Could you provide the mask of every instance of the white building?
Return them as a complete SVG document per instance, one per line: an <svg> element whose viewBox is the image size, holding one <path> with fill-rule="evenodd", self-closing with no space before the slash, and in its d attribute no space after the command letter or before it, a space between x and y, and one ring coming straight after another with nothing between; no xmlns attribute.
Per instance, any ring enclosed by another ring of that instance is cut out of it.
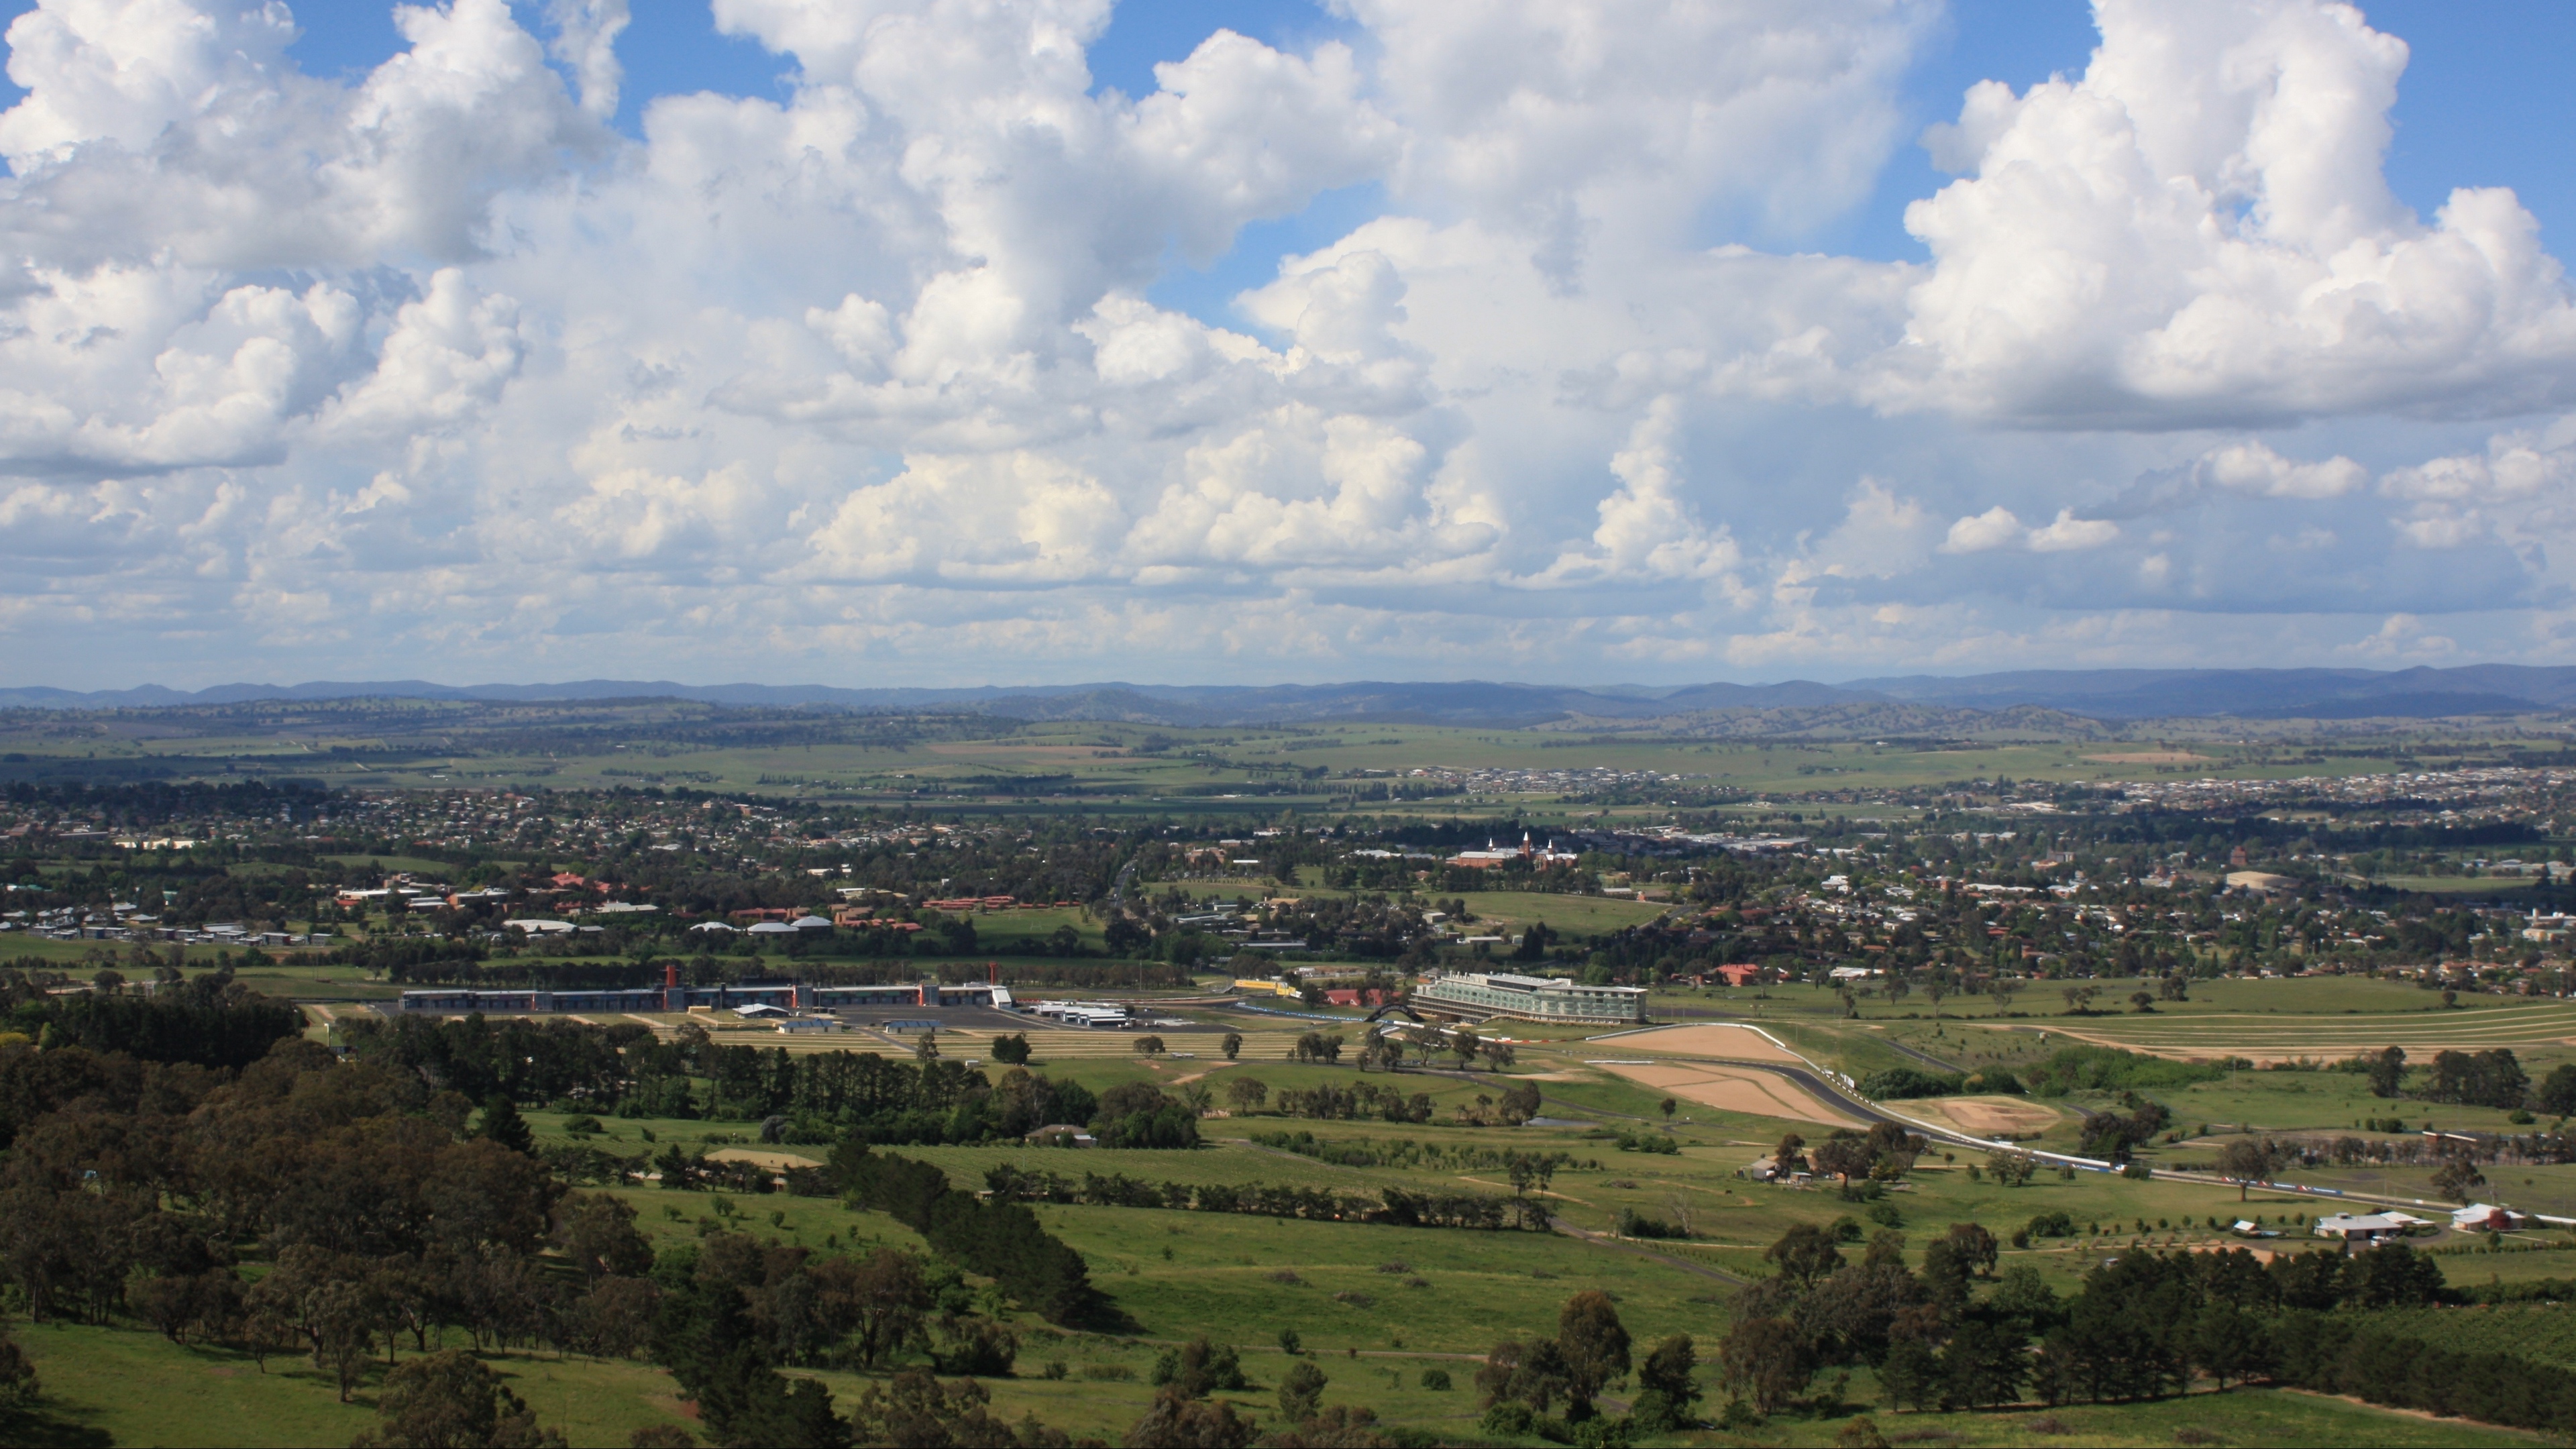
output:
<svg viewBox="0 0 2576 1449"><path fill-rule="evenodd" d="M1484 973L1445 973L1428 978L1412 995L1411 1003L1434 1012L1445 1006L1463 1008L1477 1013L1540 1021L1568 1021L1625 1024L1644 1023L1646 991L1642 988L1586 985L1567 980L1492 972Z"/></svg>

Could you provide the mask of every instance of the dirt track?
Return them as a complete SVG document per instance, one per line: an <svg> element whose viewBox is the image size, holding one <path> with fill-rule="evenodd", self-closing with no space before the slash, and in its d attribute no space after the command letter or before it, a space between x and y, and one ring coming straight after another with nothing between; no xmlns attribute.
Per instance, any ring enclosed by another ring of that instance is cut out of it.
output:
<svg viewBox="0 0 2576 1449"><path fill-rule="evenodd" d="M1611 1041L1590 1043L1597 1047L1698 1056L1798 1063L1802 1059L1776 1045L1768 1036L1748 1026L1725 1024L1697 1024L1672 1026L1619 1036Z"/></svg>
<svg viewBox="0 0 2576 1449"><path fill-rule="evenodd" d="M1605 1070L1680 1098L1728 1111L1841 1126L1863 1126L1854 1118L1832 1109L1790 1081L1768 1071L1693 1063L1608 1065Z"/></svg>

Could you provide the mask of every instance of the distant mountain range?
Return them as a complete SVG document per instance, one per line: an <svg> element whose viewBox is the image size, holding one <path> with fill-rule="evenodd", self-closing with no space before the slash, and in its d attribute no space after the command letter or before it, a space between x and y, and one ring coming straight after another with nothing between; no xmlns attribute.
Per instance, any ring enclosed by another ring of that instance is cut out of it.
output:
<svg viewBox="0 0 2576 1449"><path fill-rule="evenodd" d="M816 685L685 685L667 681L590 680L556 684L447 686L420 681L316 682L287 686L236 683L190 692L149 685L129 690L82 692L37 687L0 689L0 708L75 710L235 705L260 701L394 698L528 702L674 698L731 706L859 711L970 711L1017 719L1122 721L1187 727L1358 720L1508 727L1580 728L1596 722L1632 729L1651 721L1694 721L1693 733L1737 733L1823 714L1861 731L1926 726L1956 731L1977 715L2024 712L2004 726L2043 725L2033 711L2103 721L2184 718L2267 720L2426 719L2576 710L2576 667L2473 666L2400 670L2042 670L1963 676L1893 676L1829 685L1799 679L1775 684L1580 688L1476 681L1257 686L1169 686L1116 683L1026 687L850 689Z"/></svg>

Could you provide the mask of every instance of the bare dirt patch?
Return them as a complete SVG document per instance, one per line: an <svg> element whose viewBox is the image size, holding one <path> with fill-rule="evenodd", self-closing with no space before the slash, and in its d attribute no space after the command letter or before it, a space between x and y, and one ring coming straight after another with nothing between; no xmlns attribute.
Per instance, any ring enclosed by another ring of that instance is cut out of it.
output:
<svg viewBox="0 0 2576 1449"><path fill-rule="evenodd" d="M1743 1025L1699 1024L1661 1028L1619 1037L1608 1043L1596 1041L1591 1045L1625 1051L1631 1049L1682 1054L1797 1063L1801 1060L1793 1053L1784 1050L1759 1031Z"/></svg>
<svg viewBox="0 0 2576 1449"><path fill-rule="evenodd" d="M1930 1108L1965 1130L1977 1133L2032 1132L2043 1131L2059 1122L2059 1114L2048 1107L2007 1097L1951 1098L1915 1102L1908 1105Z"/></svg>
<svg viewBox="0 0 2576 1449"><path fill-rule="evenodd" d="M1676 1063L1608 1066L1605 1070L1690 1101L1728 1111L1768 1117L1793 1119L1839 1126L1861 1124L1832 1109L1790 1081L1763 1071Z"/></svg>
<svg viewBox="0 0 2576 1449"><path fill-rule="evenodd" d="M784 1171L791 1168L816 1166L816 1161L812 1158L781 1152L729 1147L706 1154L710 1160L742 1162L776 1171Z"/></svg>

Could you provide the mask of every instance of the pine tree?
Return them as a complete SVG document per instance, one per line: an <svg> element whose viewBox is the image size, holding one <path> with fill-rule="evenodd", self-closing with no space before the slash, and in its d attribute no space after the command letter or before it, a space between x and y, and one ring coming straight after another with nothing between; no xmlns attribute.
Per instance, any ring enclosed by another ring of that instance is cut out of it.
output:
<svg viewBox="0 0 2576 1449"><path fill-rule="evenodd" d="M486 1101L478 1135L508 1149L523 1153L533 1152L533 1133L519 1113L513 1099L506 1093L495 1093Z"/></svg>

